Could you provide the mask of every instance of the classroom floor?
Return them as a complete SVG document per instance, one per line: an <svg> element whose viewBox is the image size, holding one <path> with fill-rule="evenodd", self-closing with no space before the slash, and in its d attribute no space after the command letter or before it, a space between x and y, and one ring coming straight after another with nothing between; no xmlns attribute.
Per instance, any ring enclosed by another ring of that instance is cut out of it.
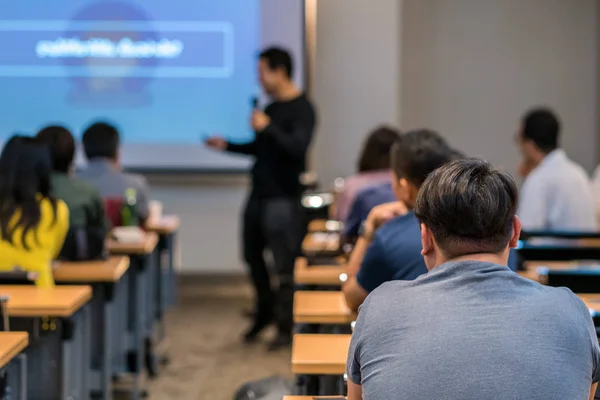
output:
<svg viewBox="0 0 600 400"><path fill-rule="evenodd" d="M250 288L244 283L202 282L201 278L193 278L180 285L180 302L167 316L167 341L166 346L172 362L161 372L158 378L148 384L151 400L233 400L234 393L241 385L249 381L278 374L290 378L290 350L285 350L273 353L266 352L264 343L259 343L249 346L243 345L240 340L240 334L247 326L248 321L241 316L242 309L250 305Z"/></svg>

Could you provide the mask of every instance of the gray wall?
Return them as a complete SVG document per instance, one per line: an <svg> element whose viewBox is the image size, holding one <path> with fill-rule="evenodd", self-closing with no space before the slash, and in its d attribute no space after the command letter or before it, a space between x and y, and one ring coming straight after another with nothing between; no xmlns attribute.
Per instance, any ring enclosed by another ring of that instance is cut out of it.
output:
<svg viewBox="0 0 600 400"><path fill-rule="evenodd" d="M597 99L597 0L404 0L402 91L402 119L404 128L427 126L440 130L456 146L471 155L480 156L514 171L518 157L513 138L521 114L529 107L541 104L552 106L560 115L564 123L563 144L570 156L590 170L596 165Z"/></svg>
<svg viewBox="0 0 600 400"><path fill-rule="evenodd" d="M597 2L593 0L326 0L317 2L318 21L313 96L318 104L320 120L313 156L314 164L323 182L352 172L360 145L366 132L376 124L384 122L400 124L404 129L425 126L439 129L456 146L473 155L482 156L513 171L518 158L513 139L519 116L527 107L543 103L554 107L562 116L564 123L565 146L570 155L590 170L596 163L598 60ZM153 182L153 196L165 203L166 210L182 216L181 243L183 269L187 272L239 272L244 270L238 256L238 226L240 206L245 195L246 181L240 178L204 177L194 179L172 178Z"/></svg>

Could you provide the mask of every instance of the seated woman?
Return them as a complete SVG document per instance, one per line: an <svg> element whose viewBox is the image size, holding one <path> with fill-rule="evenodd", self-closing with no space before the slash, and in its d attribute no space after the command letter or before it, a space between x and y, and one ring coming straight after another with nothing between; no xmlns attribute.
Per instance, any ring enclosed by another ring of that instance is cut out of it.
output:
<svg viewBox="0 0 600 400"><path fill-rule="evenodd" d="M382 126L371 132L364 143L358 163L358 173L346 178L343 190L338 196L336 200L336 208L335 219L345 222L348 216L348 214L358 192L367 187L392 182L390 167L390 150L393 144L399 139L400 135L399 131L389 127Z"/></svg>
<svg viewBox="0 0 600 400"><path fill-rule="evenodd" d="M38 274L36 285L40 287L54 287L51 262L60 252L69 224L69 211L65 203L52 197L50 193L51 187L50 173L51 169L51 159L47 147L35 139L23 136L13 136L6 144L0 156L0 271L10 271L17 267Z"/></svg>
<svg viewBox="0 0 600 400"><path fill-rule="evenodd" d="M49 126L42 129L37 135L38 139L49 146L52 160L52 194L66 203L70 213L70 228L83 228L92 226L106 231L107 227L103 199L97 189L83 180L73 175L73 167L75 152L75 143L72 133L65 128L60 126Z"/></svg>

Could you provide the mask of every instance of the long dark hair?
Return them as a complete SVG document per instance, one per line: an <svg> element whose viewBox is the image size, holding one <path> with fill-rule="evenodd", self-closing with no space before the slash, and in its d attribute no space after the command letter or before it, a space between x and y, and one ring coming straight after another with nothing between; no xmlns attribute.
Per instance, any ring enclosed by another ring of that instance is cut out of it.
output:
<svg viewBox="0 0 600 400"><path fill-rule="evenodd" d="M37 140L33 138L20 135L15 135L7 142L0 156L0 238L14 246L14 231L20 227L22 231L21 243L26 250L31 249L25 240L29 231L36 228L40 222L41 216L40 200L45 197L51 201L54 215L52 224L56 222L56 200L50 196L51 186L50 177L52 165L49 149ZM35 235L35 241L39 246L39 239Z"/></svg>
<svg viewBox="0 0 600 400"><path fill-rule="evenodd" d="M390 152L392 145L400 138L400 132L393 128L386 126L380 126L370 133L363 144L363 146L358 163L358 172L363 172L390 169Z"/></svg>

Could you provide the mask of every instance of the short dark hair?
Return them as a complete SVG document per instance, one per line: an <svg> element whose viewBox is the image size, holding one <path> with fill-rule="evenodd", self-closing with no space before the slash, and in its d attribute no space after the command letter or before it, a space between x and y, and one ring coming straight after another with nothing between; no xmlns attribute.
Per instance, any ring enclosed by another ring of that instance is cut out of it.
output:
<svg viewBox="0 0 600 400"><path fill-rule="evenodd" d="M430 229L438 246L445 256L450 258L479 253L499 253L507 247L512 233L513 222L518 202L518 191L516 183L510 175L493 168L488 162L473 158L466 158L449 163L433 172L421 187L416 201L415 214L421 223Z"/></svg>
<svg viewBox="0 0 600 400"><path fill-rule="evenodd" d="M522 133L524 139L528 139L533 141L539 149L545 153L549 153L554 150L559 146L559 137L561 124L556 114L550 108L536 108L525 114L522 120Z"/></svg>
<svg viewBox="0 0 600 400"><path fill-rule="evenodd" d="M44 128L37 133L37 138L42 142L49 146L52 159L52 166L54 171L66 173L69 171L74 159L75 151L75 141L70 131L62 126L52 125Z"/></svg>
<svg viewBox="0 0 600 400"><path fill-rule="evenodd" d="M270 47L261 52L259 56L259 59L265 60L271 70L275 70L280 68L284 70L288 78L292 78L294 70L293 61L291 55L287 50L277 47Z"/></svg>
<svg viewBox="0 0 600 400"><path fill-rule="evenodd" d="M391 169L390 155L390 151L395 142L400 138L400 132L393 128L386 126L380 126L371 132L365 140L358 163L358 171L362 172L387 169Z"/></svg>
<svg viewBox="0 0 600 400"><path fill-rule="evenodd" d="M396 142L391 149L392 166L397 178L402 179L403 178L418 187L424 182L428 175L436 169L452 159L452 153L446 141L437 133L431 130L425 129L421 129L408 132L404 134Z"/></svg>
<svg viewBox="0 0 600 400"><path fill-rule="evenodd" d="M105 122L95 122L84 131L82 139L85 154L88 160L96 158L107 158L112 160L116 159L119 145L120 142L119 133L115 126Z"/></svg>

